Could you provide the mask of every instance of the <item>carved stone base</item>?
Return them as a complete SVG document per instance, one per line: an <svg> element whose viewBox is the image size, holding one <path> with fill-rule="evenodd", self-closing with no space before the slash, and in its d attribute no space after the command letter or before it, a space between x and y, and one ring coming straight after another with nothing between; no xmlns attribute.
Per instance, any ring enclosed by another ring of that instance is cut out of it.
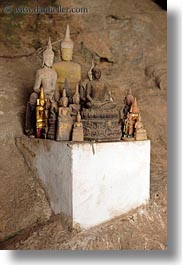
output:
<svg viewBox="0 0 182 265"><path fill-rule="evenodd" d="M121 139L122 132L121 131L121 126L119 123L118 118L110 119L112 118L105 118L101 119L94 119L82 120L84 131L84 140L106 141L110 141L119 140Z"/></svg>

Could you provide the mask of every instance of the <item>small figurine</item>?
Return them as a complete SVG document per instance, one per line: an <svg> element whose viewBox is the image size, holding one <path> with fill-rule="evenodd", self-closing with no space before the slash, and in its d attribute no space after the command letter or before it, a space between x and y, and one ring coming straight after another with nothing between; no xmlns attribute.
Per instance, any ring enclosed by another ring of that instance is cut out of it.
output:
<svg viewBox="0 0 182 265"><path fill-rule="evenodd" d="M43 68L39 69L36 73L36 77L33 89L34 92L31 94L29 102L27 103L26 118L25 128L25 132L28 136L35 135L35 121L36 113L35 108L36 110L36 104L40 90L41 86L45 87L44 88L45 99L49 98L51 102L55 101L54 96L55 91L56 87L56 83L57 75L54 70L51 69L51 68L53 64L54 56L54 52L52 51L52 47L50 37L49 40L47 48L43 53Z"/></svg>
<svg viewBox="0 0 182 265"><path fill-rule="evenodd" d="M48 127L48 129L47 138L51 140L55 140L56 136L56 131L57 115L57 111L56 109L52 104L49 111Z"/></svg>
<svg viewBox="0 0 182 265"><path fill-rule="evenodd" d="M72 137L72 141L84 141L83 126L82 122L81 121L81 117L80 112L78 112L77 117L77 121L74 123Z"/></svg>
<svg viewBox="0 0 182 265"><path fill-rule="evenodd" d="M87 108L91 108L95 109L99 108L100 109L108 109L116 107L116 105L113 101L111 97L111 93L107 85L101 78L101 71L97 68L93 67L92 72L93 80L88 82L88 83L86 86L86 102Z"/></svg>
<svg viewBox="0 0 182 265"><path fill-rule="evenodd" d="M141 116L139 114L139 118L138 120L135 124L135 140L147 140L147 132L145 128L144 130L143 124L141 120Z"/></svg>
<svg viewBox="0 0 182 265"><path fill-rule="evenodd" d="M37 99L36 114L36 138L46 138L46 124L45 107L46 102L45 99L43 87L41 87L40 93L40 97L41 98Z"/></svg>
<svg viewBox="0 0 182 265"><path fill-rule="evenodd" d="M79 112L81 107L80 104L80 99L79 88L79 84L76 85L76 90L74 95L73 96L73 104L70 104L69 106L71 111L71 115L73 119L73 121L76 121L78 112Z"/></svg>
<svg viewBox="0 0 182 265"><path fill-rule="evenodd" d="M124 118L128 117L127 116L127 113L130 112L131 105L133 104L134 100L134 98L132 94L131 87L128 92L126 98L125 96L124 102L125 106L123 110Z"/></svg>
<svg viewBox="0 0 182 265"><path fill-rule="evenodd" d="M70 109L68 106L68 97L66 96L66 92L64 88L63 91L63 95L60 101L62 105L62 106L59 107L58 119L57 130L56 141L65 140L69 141L71 137L71 134L73 122L72 118L70 114Z"/></svg>

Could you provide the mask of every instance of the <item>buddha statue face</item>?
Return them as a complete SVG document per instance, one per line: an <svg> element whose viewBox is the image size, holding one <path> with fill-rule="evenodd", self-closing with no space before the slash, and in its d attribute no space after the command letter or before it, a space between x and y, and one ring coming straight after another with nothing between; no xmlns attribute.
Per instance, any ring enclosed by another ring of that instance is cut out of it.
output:
<svg viewBox="0 0 182 265"><path fill-rule="evenodd" d="M40 106L42 106L43 107L45 103L44 99L40 99L39 103L40 101Z"/></svg>
<svg viewBox="0 0 182 265"><path fill-rule="evenodd" d="M99 80L101 77L101 71L99 69L95 68L93 68L92 73L94 79Z"/></svg>
<svg viewBox="0 0 182 265"><path fill-rule="evenodd" d="M63 107L67 107L68 103L68 98L67 97L63 97L62 100L62 105Z"/></svg>
<svg viewBox="0 0 182 265"><path fill-rule="evenodd" d="M54 59L54 57L52 56L44 56L43 61L43 65L45 65L50 68L51 67L52 67Z"/></svg>
<svg viewBox="0 0 182 265"><path fill-rule="evenodd" d="M72 59L73 53L73 49L69 48L61 48L62 59L65 61L71 61Z"/></svg>
<svg viewBox="0 0 182 265"><path fill-rule="evenodd" d="M77 96L73 98L73 103L77 105L79 105L80 101L80 97L77 97Z"/></svg>
<svg viewBox="0 0 182 265"><path fill-rule="evenodd" d="M51 39L49 37L48 45L46 49L43 53L43 66L45 65L50 68L51 67L52 67L54 59L54 53L52 49Z"/></svg>

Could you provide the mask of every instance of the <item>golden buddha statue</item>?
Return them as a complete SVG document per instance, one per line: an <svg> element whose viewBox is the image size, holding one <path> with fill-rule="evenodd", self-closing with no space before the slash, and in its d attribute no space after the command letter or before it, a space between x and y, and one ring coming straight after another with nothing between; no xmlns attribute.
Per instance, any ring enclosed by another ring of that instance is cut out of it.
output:
<svg viewBox="0 0 182 265"><path fill-rule="evenodd" d="M57 84L60 92L62 93L65 81L65 79L67 79L69 83L71 94L72 95L74 94L76 85L81 79L81 67L78 63L72 62L72 60L74 44L70 37L70 30L69 25L67 25L65 37L61 43L61 53L62 61L60 62L54 63L53 68L56 71L57 75Z"/></svg>
<svg viewBox="0 0 182 265"><path fill-rule="evenodd" d="M46 132L45 134L46 128L46 119L45 108L46 102L45 98L44 91L43 87L41 87L40 92L40 96L37 100L36 113L36 138L46 138Z"/></svg>

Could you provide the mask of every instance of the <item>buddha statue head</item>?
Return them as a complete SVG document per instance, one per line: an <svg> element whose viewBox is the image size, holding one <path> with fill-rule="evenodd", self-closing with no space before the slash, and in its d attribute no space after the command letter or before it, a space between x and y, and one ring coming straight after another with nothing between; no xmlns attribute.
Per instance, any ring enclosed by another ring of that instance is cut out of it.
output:
<svg viewBox="0 0 182 265"><path fill-rule="evenodd" d="M74 95L73 96L73 103L77 105L81 104L80 103L80 99L79 88L79 84L76 85L76 90Z"/></svg>
<svg viewBox="0 0 182 265"><path fill-rule="evenodd" d="M43 53L43 67L44 65L50 68L51 67L52 67L54 59L54 53L52 49L51 39L49 38L48 44L46 49Z"/></svg>
<svg viewBox="0 0 182 265"><path fill-rule="evenodd" d="M101 77L101 71L97 68L95 66L92 70L92 75L94 80L99 80Z"/></svg>
<svg viewBox="0 0 182 265"><path fill-rule="evenodd" d="M127 96L125 98L125 102L123 102L129 106L131 106L133 104L134 100L134 98L132 94L131 87L128 91Z"/></svg>
<svg viewBox="0 0 182 265"><path fill-rule="evenodd" d="M69 24L67 24L66 33L64 38L62 42L61 43L61 49L62 59L65 61L71 61L72 59L74 44L70 37L70 31Z"/></svg>
<svg viewBox="0 0 182 265"><path fill-rule="evenodd" d="M63 107L67 107L68 105L68 97L66 95L66 91L67 90L63 89L63 94L61 100L61 104Z"/></svg>

